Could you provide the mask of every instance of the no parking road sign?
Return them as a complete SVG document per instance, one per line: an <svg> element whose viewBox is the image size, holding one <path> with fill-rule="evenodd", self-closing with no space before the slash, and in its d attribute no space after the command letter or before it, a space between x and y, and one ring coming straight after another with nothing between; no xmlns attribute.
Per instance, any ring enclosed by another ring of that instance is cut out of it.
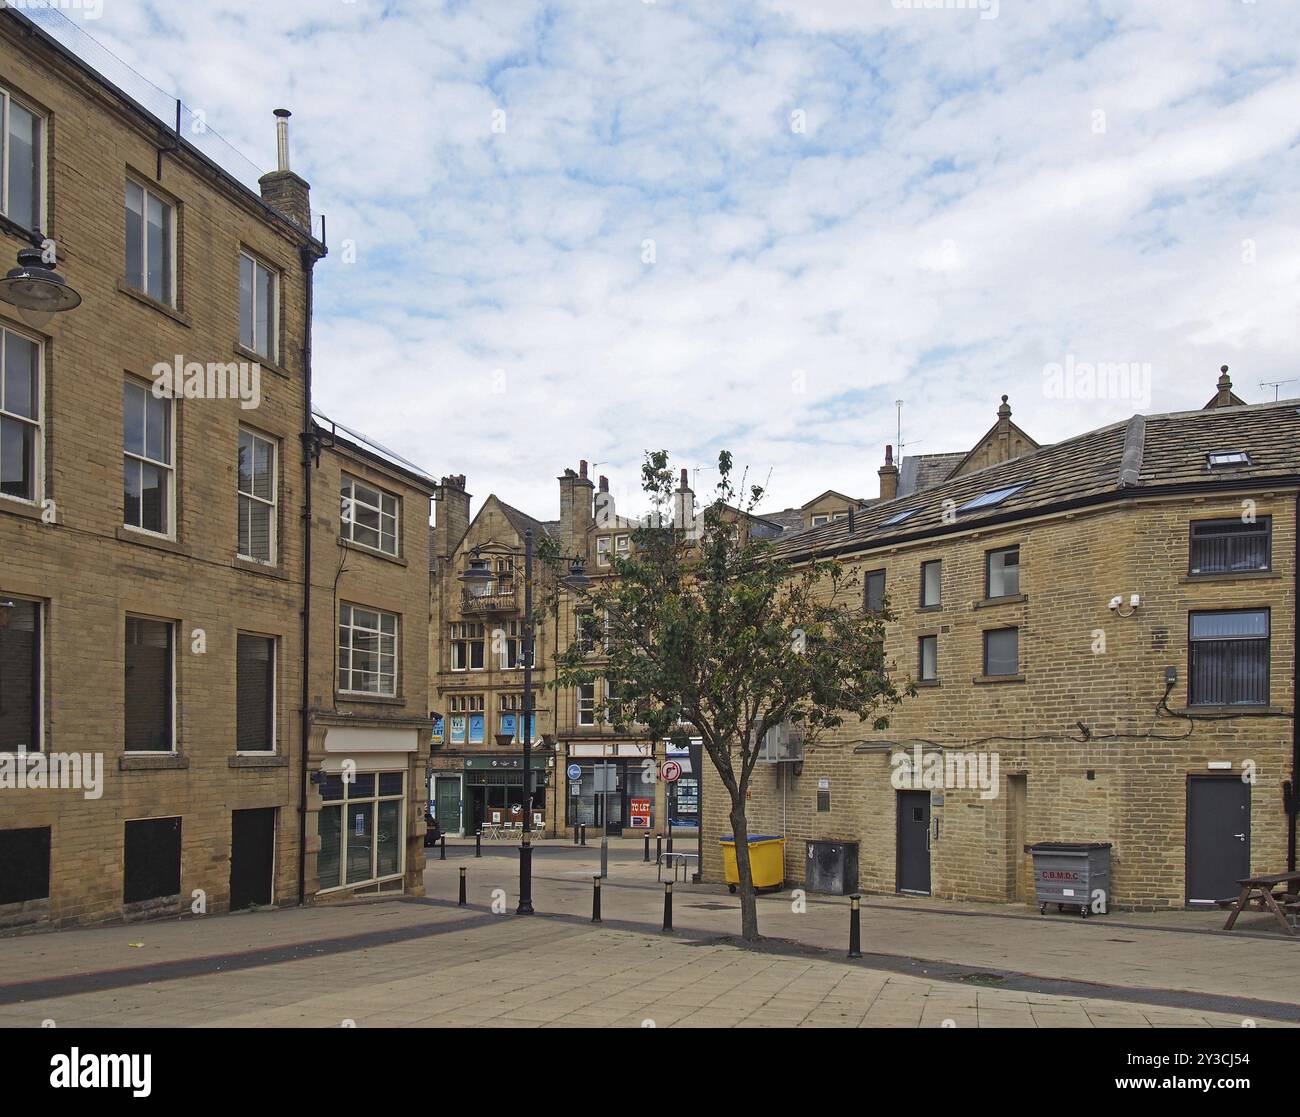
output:
<svg viewBox="0 0 1300 1117"><path fill-rule="evenodd" d="M666 760L661 767L661 776L664 781L668 783L673 783L677 781L682 774L682 770L681 766L677 761L671 760Z"/></svg>

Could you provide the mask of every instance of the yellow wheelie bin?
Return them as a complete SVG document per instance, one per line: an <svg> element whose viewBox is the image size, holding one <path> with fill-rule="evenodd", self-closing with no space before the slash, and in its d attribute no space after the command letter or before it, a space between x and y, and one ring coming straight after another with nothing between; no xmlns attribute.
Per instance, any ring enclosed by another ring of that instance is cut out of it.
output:
<svg viewBox="0 0 1300 1117"><path fill-rule="evenodd" d="M774 835L750 835L748 839L751 873L755 890L776 890L782 888L784 881L784 849L786 838ZM731 893L735 893L739 884L739 876L734 835L725 835L720 840L724 864L724 877Z"/></svg>

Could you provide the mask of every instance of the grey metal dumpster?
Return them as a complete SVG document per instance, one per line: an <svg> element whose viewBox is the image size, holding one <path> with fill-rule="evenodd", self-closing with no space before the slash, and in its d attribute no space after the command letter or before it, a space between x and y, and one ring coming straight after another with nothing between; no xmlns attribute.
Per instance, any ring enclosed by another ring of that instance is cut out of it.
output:
<svg viewBox="0 0 1300 1117"><path fill-rule="evenodd" d="M1027 847L1033 858L1036 898L1040 905L1040 914L1045 914L1048 903L1056 903L1060 912L1067 907L1077 907L1081 916L1086 918L1092 909L1094 898L1100 898L1100 914L1108 913L1110 886L1110 857L1111 843L1080 843L1040 842Z"/></svg>

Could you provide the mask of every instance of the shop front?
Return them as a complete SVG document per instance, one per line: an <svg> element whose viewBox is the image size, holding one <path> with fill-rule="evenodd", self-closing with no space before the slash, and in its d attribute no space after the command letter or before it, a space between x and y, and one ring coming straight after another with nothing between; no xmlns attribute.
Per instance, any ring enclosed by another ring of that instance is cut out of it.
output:
<svg viewBox="0 0 1300 1117"><path fill-rule="evenodd" d="M527 802L521 757L475 756L464 758L463 808L465 832L472 834L484 827L521 828ZM552 755L540 752L531 756L531 829L538 832L545 828Z"/></svg>
<svg viewBox="0 0 1300 1117"><path fill-rule="evenodd" d="M411 802L419 788L411 786L414 766L425 767L418 758L421 730L375 726L330 726L324 733L324 754L315 783L320 801L316 822L319 845L316 867L319 894L403 891L422 867L413 864L410 850L417 820Z"/></svg>
<svg viewBox="0 0 1300 1117"><path fill-rule="evenodd" d="M567 826L586 825L589 830L614 836L630 833L654 832L662 817L663 800L654 747L647 742L574 742L567 745L566 800Z"/></svg>

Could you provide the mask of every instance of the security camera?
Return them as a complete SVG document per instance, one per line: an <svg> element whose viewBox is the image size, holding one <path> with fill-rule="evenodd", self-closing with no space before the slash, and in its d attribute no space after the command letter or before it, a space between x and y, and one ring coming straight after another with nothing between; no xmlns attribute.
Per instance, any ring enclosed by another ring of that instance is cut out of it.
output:
<svg viewBox="0 0 1300 1117"><path fill-rule="evenodd" d="M1118 609L1123 600L1122 595L1116 595L1109 601L1108 608L1113 611Z"/></svg>

